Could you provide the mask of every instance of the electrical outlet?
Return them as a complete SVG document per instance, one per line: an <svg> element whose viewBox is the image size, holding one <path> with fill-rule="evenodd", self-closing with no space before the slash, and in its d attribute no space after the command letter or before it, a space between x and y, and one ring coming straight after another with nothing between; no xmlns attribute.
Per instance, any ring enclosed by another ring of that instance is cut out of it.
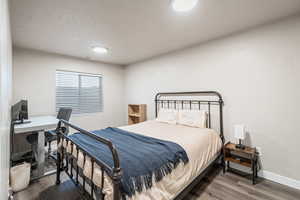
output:
<svg viewBox="0 0 300 200"><path fill-rule="evenodd" d="M256 147L257 153L258 151L259 156L262 156L262 151L261 147Z"/></svg>

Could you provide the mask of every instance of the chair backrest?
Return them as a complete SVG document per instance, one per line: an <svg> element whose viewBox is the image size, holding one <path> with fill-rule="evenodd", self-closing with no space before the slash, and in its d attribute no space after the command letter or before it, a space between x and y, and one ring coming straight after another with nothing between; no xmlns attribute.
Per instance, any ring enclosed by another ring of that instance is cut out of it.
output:
<svg viewBox="0 0 300 200"><path fill-rule="evenodd" d="M60 108L58 112L57 119L62 119L68 121L69 121L71 116L72 110L71 108ZM69 127L64 127L66 128L66 132L64 133L68 134L69 132Z"/></svg>
<svg viewBox="0 0 300 200"><path fill-rule="evenodd" d="M70 108L60 108L57 116L57 119L62 119L68 121L69 121L70 117L71 117L72 109Z"/></svg>

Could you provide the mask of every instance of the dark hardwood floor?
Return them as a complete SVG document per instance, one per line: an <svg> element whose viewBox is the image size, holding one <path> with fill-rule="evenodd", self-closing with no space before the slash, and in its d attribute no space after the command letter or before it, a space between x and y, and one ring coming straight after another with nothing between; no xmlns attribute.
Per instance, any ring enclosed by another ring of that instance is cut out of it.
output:
<svg viewBox="0 0 300 200"><path fill-rule="evenodd" d="M300 200L300 191L266 180L260 179L257 184L253 186L249 180L241 176L230 173L222 174L218 168L210 172L203 180L201 183L196 186L184 200ZM72 182L64 175L62 184L58 186L55 185L55 175L53 175L39 180L32 184L25 190L15 194L14 197L15 200L80 200L81 198L78 191Z"/></svg>

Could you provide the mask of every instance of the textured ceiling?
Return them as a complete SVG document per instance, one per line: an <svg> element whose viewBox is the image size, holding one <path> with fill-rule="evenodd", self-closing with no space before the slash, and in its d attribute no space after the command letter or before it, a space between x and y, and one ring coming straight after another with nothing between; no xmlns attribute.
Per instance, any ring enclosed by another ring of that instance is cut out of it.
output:
<svg viewBox="0 0 300 200"><path fill-rule="evenodd" d="M187 13L177 13L172 10L169 0L11 0L11 13L13 41L15 46L34 49L106 62L125 65L166 53L191 46L199 43L226 35L297 13L300 11L300 0L200 0L196 8ZM90 46L102 45L110 49L108 55L97 55L91 51Z"/></svg>

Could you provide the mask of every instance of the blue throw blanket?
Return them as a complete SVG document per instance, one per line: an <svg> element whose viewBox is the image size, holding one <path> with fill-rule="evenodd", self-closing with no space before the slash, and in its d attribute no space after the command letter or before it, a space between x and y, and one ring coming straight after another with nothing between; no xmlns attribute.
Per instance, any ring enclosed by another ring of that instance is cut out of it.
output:
<svg viewBox="0 0 300 200"><path fill-rule="evenodd" d="M116 128L107 128L105 129L93 131L94 134L110 140L115 146L119 155L120 163L123 173L121 183L121 194L130 196L134 195L136 191L141 192L144 186L147 189L152 187L152 179L154 175L155 181L159 181L166 175L170 173L182 161L185 165L188 161L188 157L184 149L179 145L175 143L141 135L129 132ZM81 146L85 150L98 159L102 161L109 166L113 168L113 160L112 155L108 147L86 135L79 133L77 133L70 136L70 139Z"/></svg>

